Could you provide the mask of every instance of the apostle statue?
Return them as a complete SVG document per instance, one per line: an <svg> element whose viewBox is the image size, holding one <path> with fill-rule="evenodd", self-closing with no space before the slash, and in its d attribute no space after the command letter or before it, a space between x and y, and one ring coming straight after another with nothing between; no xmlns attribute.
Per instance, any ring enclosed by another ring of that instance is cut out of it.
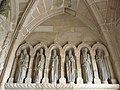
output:
<svg viewBox="0 0 120 90"><path fill-rule="evenodd" d="M23 83L23 82L25 78L28 66L29 58L29 56L27 52L27 49L24 49L22 53L21 51L20 59L18 59L18 62L15 76L15 82L18 83Z"/></svg>
<svg viewBox="0 0 120 90"><path fill-rule="evenodd" d="M104 51L103 50L99 48L99 49L96 50L96 56L95 57L98 69L99 75L100 78L102 83L107 83L108 78L109 78L106 66L104 59L105 59L104 56Z"/></svg>
<svg viewBox="0 0 120 90"><path fill-rule="evenodd" d="M8 0L0 0L1 1L0 4L0 15L3 15L6 19L8 17L10 8L10 4L9 6L10 1Z"/></svg>
<svg viewBox="0 0 120 90"><path fill-rule="evenodd" d="M92 83L93 79L93 73L91 67L90 55L88 54L88 50L85 46L85 48L82 48L82 52L81 59L82 62L81 63L82 65L83 77L85 83Z"/></svg>
<svg viewBox="0 0 120 90"><path fill-rule="evenodd" d="M52 4L53 2L53 7L59 7L63 4L63 0L53 0Z"/></svg>
<svg viewBox="0 0 120 90"><path fill-rule="evenodd" d="M57 53L57 50L55 49L53 49L53 53L51 57L52 64L51 69L51 82L53 83L57 83L58 77L58 69L59 61Z"/></svg>
<svg viewBox="0 0 120 90"><path fill-rule="evenodd" d="M68 83L73 82L75 82L75 60L73 55L72 54L72 50L70 50L69 49L68 54L66 57L66 65L67 77L67 81Z"/></svg>
<svg viewBox="0 0 120 90"><path fill-rule="evenodd" d="M45 57L43 53L44 50L41 48L40 50L40 54L38 51L36 58L35 65L34 78L34 83L40 83L42 79L44 67L45 61Z"/></svg>

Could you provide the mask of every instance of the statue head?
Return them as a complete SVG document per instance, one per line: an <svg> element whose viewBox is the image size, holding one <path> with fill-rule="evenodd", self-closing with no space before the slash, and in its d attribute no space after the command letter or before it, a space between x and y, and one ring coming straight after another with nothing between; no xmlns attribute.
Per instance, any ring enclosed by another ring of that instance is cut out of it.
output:
<svg viewBox="0 0 120 90"><path fill-rule="evenodd" d="M72 54L72 50L69 50L68 55L71 56Z"/></svg>
<svg viewBox="0 0 120 90"><path fill-rule="evenodd" d="M42 55L44 50L43 49L42 47L40 50L40 54Z"/></svg>
<svg viewBox="0 0 120 90"><path fill-rule="evenodd" d="M99 47L96 51L97 55L101 56L103 54L103 50L100 48Z"/></svg>
<svg viewBox="0 0 120 90"><path fill-rule="evenodd" d="M39 54L41 53L37 52L37 56L41 55Z"/></svg>
<svg viewBox="0 0 120 90"><path fill-rule="evenodd" d="M88 51L88 48L84 47L83 49L82 47L82 52L85 53L89 52Z"/></svg>
<svg viewBox="0 0 120 90"><path fill-rule="evenodd" d="M53 49L53 55L55 56L57 53L56 49Z"/></svg>
<svg viewBox="0 0 120 90"><path fill-rule="evenodd" d="M27 54L27 49L24 49L23 53L26 54Z"/></svg>

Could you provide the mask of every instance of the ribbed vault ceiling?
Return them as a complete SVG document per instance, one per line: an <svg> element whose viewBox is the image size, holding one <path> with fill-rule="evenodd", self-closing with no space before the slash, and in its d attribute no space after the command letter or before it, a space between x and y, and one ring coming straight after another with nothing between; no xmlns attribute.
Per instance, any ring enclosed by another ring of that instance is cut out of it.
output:
<svg viewBox="0 0 120 90"><path fill-rule="evenodd" d="M95 7L98 11L100 15L101 15L104 22L102 23L107 25L106 26L110 29L113 30L115 30L113 29L120 26L120 0L64 0L64 1L68 3L68 7L72 10L74 11L72 12L68 10L67 12L73 14L73 15L76 14L76 17L80 18L85 23L94 30L100 30L100 26L101 26L96 18L97 17L94 13L96 12L92 10L91 10L90 6L94 5L93 4L97 7ZM16 27L18 23L22 18L22 15L25 19L25 16L29 17L29 20L33 20L34 18L38 16L37 13L42 14L44 9L49 12L50 9L53 8L60 7L59 4L60 6L62 0L11 0L11 7L12 13L11 11L10 16L12 16L11 22L13 23L12 28ZM36 6L33 4L35 6L32 6L30 7L34 9L32 13L31 14L30 9L26 8L29 7L31 2L35 3L35 2L39 1ZM3 25L1 24L0 28L4 29L5 30L2 30L3 35L5 31L6 34L6 30L8 31L12 29L6 29L6 25ZM14 16L15 14L15 13L14 9L16 9L16 14L18 15ZM28 12L27 15L23 15L23 13L25 13ZM69 5L69 2L71 1L71 5ZM15 21L17 21L16 25L15 22ZM53 3L52 1L54 1L54 5ZM1 3L2 0L0 0ZM8 27L11 28L11 27L12 26ZM3 37L2 40L4 40ZM33 12L36 11L38 12ZM9 23L8 20L7 22ZM65 2L64 4L66 4ZM4 34L3 36L5 36ZM54 6L55 4L55 7Z"/></svg>
<svg viewBox="0 0 120 90"><path fill-rule="evenodd" d="M89 5L87 5L86 1L91 2L91 4L95 4L97 7L97 8L102 16L104 20L105 23L112 24L118 22L118 21L120 17L120 0L77 0L78 3L77 4L77 8L76 5L76 3L73 1L76 1L76 0L70 0L74 3L71 4L73 7L74 8L76 7L77 11L79 13L86 16L86 17L94 22L94 20L91 20L95 17L88 11L89 9ZM19 0L19 16L21 17L26 8L30 1L33 1L31 0ZM51 6L51 1L53 0L40 0L42 1L46 3L46 4L43 3L39 4L41 5L42 4L47 5L47 6L44 7L50 6L48 5L47 4L50 4ZM55 0L58 2L58 6L59 6L60 0ZM71 1L69 0L64 0L67 1ZM86 2L86 6L85 4Z"/></svg>

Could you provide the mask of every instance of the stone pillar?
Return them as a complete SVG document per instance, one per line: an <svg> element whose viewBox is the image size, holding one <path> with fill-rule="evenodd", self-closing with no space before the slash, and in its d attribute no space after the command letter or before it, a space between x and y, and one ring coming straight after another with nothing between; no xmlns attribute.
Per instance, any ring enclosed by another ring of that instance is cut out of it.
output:
<svg viewBox="0 0 120 90"><path fill-rule="evenodd" d="M31 83L32 81L32 76L31 78L32 74L32 70L34 57L35 56L31 55L29 63L27 76L25 79L25 83Z"/></svg>
<svg viewBox="0 0 120 90"><path fill-rule="evenodd" d="M76 54L76 58L77 68L77 73L78 75L77 80L77 84L83 84L83 81L81 68L80 59L80 55L78 54Z"/></svg>
<svg viewBox="0 0 120 90"><path fill-rule="evenodd" d="M42 83L46 84L49 83L49 74L48 76L49 72L49 57L46 55L45 67L44 72L44 77L42 81Z"/></svg>
<svg viewBox="0 0 120 90"><path fill-rule="evenodd" d="M93 69L94 75L94 83L97 84L101 83L101 80L99 79L97 66L95 59L95 53L91 52L91 56Z"/></svg>
<svg viewBox="0 0 120 90"><path fill-rule="evenodd" d="M112 84L116 84L117 82L117 80L115 78L112 67L109 57L110 56L106 56L105 62L107 65L106 64L107 68L107 69L109 72L110 76L110 80Z"/></svg>
<svg viewBox="0 0 120 90"><path fill-rule="evenodd" d="M17 66L18 57L17 55L14 61L13 66L11 72L10 77L8 81L8 83L14 83L14 79L15 73Z"/></svg>
<svg viewBox="0 0 120 90"><path fill-rule="evenodd" d="M64 69L65 65L65 51L62 50L61 53L61 74L60 81L59 79L60 84L66 84L66 80L64 76L65 75L64 71L65 73L65 67Z"/></svg>
<svg viewBox="0 0 120 90"><path fill-rule="evenodd" d="M61 55L61 77L59 81L60 81L60 84L66 84L66 80L64 76L64 73L65 69L64 71L65 67L64 69L65 65L64 67L65 63L65 56L63 55Z"/></svg>

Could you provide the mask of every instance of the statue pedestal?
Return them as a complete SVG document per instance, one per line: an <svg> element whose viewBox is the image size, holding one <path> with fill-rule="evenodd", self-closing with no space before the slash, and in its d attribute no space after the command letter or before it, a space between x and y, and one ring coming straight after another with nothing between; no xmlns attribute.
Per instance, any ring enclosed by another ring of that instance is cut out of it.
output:
<svg viewBox="0 0 120 90"><path fill-rule="evenodd" d="M77 77L77 84L83 84L83 79L79 77L78 79Z"/></svg>
<svg viewBox="0 0 120 90"><path fill-rule="evenodd" d="M87 84L92 84L92 81L88 81L90 82L87 82Z"/></svg>
<svg viewBox="0 0 120 90"><path fill-rule="evenodd" d="M25 83L31 83L32 81L33 80L29 77L28 79L28 76L25 80Z"/></svg>
<svg viewBox="0 0 120 90"><path fill-rule="evenodd" d="M102 81L103 84L108 84L108 81Z"/></svg>
<svg viewBox="0 0 120 90"><path fill-rule="evenodd" d="M59 80L60 84L66 84L66 79L63 77L62 76Z"/></svg>
<svg viewBox="0 0 120 90"><path fill-rule="evenodd" d="M102 81L98 78L94 78L94 83L96 84L100 84L101 82Z"/></svg>
<svg viewBox="0 0 120 90"><path fill-rule="evenodd" d="M48 84L49 82L49 81L48 77L44 77L42 81L43 84Z"/></svg>
<svg viewBox="0 0 120 90"><path fill-rule="evenodd" d="M21 83L23 84L15 83L6 83L2 86L4 86L4 89L1 89L0 87L0 90L119 90L120 89L120 85L118 84L76 84L72 83L66 84L56 84L58 85L54 84L50 84L52 83L46 84L37 84L33 83L31 84Z"/></svg>
<svg viewBox="0 0 120 90"><path fill-rule="evenodd" d="M75 83L74 82L70 82L70 85L74 85Z"/></svg>
<svg viewBox="0 0 120 90"><path fill-rule="evenodd" d="M117 84L117 80L112 78L111 81L112 84Z"/></svg>
<svg viewBox="0 0 120 90"><path fill-rule="evenodd" d="M14 82L14 78L9 78L8 83L13 83Z"/></svg>

